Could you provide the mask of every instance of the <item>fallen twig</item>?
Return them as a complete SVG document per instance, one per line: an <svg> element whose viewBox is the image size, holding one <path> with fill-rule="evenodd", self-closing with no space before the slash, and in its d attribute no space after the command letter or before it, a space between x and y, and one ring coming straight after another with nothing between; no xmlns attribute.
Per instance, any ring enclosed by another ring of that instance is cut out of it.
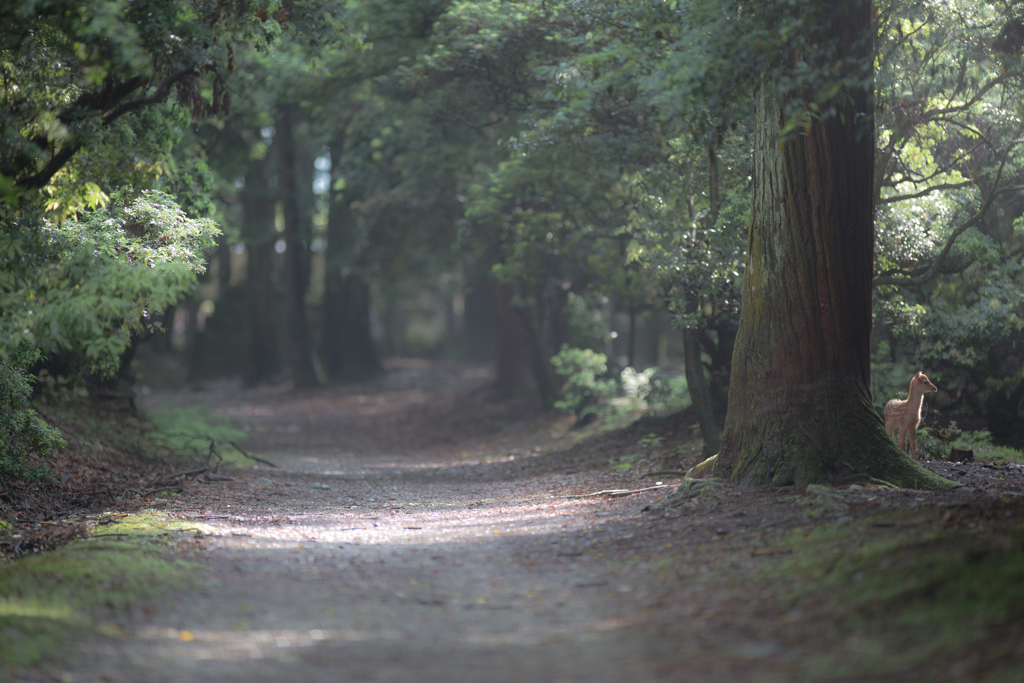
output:
<svg viewBox="0 0 1024 683"><path fill-rule="evenodd" d="M791 554L793 551L789 548L766 548L762 548L754 549L751 553L752 556Z"/></svg>
<svg viewBox="0 0 1024 683"><path fill-rule="evenodd" d="M102 534L85 536L84 539L102 538L111 537L127 537L133 535L126 533L110 533L108 534Z"/></svg>
<svg viewBox="0 0 1024 683"><path fill-rule="evenodd" d="M239 451L243 456L251 459L265 465L276 468L276 464L253 455L247 452L238 446L235 442L231 441L225 441Z"/></svg>
<svg viewBox="0 0 1024 683"><path fill-rule="evenodd" d="M615 489L599 491L587 494L568 496L571 499L586 498L598 496L620 497L648 491L669 488L675 485L670 485L662 484L633 490L623 489Z"/></svg>
<svg viewBox="0 0 1024 683"><path fill-rule="evenodd" d="M861 483L888 488L896 490L901 488L887 481L870 476L866 474L860 473L842 481L840 486L844 486Z"/></svg>
<svg viewBox="0 0 1024 683"><path fill-rule="evenodd" d="M220 439L208 436L178 432L164 434L165 436L182 438L208 442L208 449L206 458L208 466L212 458L216 457L218 462L224 460L217 448L217 444L228 444L238 451L242 456L271 467L277 467L274 463L258 457L249 453L245 450L238 446L236 442L228 439Z"/></svg>
<svg viewBox="0 0 1024 683"><path fill-rule="evenodd" d="M791 516L780 520L765 523L755 528L755 531L761 531L761 530L789 523L790 522L796 521L800 518L797 516Z"/></svg>
<svg viewBox="0 0 1024 683"><path fill-rule="evenodd" d="M205 466L199 468L178 472L160 477L152 483L157 484L167 481L172 481L180 477L196 475L206 472L209 468Z"/></svg>
<svg viewBox="0 0 1024 683"><path fill-rule="evenodd" d="M651 472L643 475L644 478L650 477L661 476L686 476L686 471L668 470L660 470L658 471Z"/></svg>
<svg viewBox="0 0 1024 683"><path fill-rule="evenodd" d="M174 486L165 486L160 488L149 491L141 495L142 498L147 497L163 491L170 490L174 489Z"/></svg>

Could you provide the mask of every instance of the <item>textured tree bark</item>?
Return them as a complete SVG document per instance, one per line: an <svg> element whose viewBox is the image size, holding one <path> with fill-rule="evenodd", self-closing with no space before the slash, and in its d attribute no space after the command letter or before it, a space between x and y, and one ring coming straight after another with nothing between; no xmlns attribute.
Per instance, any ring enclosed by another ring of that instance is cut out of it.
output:
<svg viewBox="0 0 1024 683"><path fill-rule="evenodd" d="M838 114L813 120L801 133L785 138L780 135L781 109L768 86L762 89L755 132L753 205L740 321L733 358L726 423L720 454L694 469L694 475L715 474L745 485L829 483L836 484L874 478L900 486L942 488L954 485L928 471L901 452L887 436L869 397L869 348L874 234L872 196L874 139L871 86L839 93L833 102ZM870 59L870 3L865 0L826 6L823 0L818 7L845 55L866 49L860 58Z"/></svg>
<svg viewBox="0 0 1024 683"><path fill-rule="evenodd" d="M296 386L304 389L321 385L306 308L305 296L308 285L309 271L308 265L309 255L310 227L302 218L301 200L299 195L300 179L304 184L308 177L311 186L311 166L308 173L297 164L298 153L294 127L294 113L292 104L280 107L276 133L279 156L279 183L284 220L286 300L288 331L288 356L290 369Z"/></svg>
<svg viewBox="0 0 1024 683"><path fill-rule="evenodd" d="M253 386L269 381L281 368L280 346L277 335L276 314L272 281L273 261L275 198L268 186L267 161L255 160L249 164L242 194L243 210L242 235L247 247L248 256L246 268L246 339L243 380L246 385Z"/></svg>

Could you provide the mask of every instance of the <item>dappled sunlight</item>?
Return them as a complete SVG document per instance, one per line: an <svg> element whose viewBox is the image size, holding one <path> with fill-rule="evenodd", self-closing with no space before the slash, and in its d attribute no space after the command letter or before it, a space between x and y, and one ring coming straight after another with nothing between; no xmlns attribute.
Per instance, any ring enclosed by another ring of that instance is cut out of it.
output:
<svg viewBox="0 0 1024 683"><path fill-rule="evenodd" d="M278 658L286 655L290 649L321 647L343 647L370 643L390 645L408 641L409 634L394 630L364 630L343 628L203 630L191 630L160 626L152 626L141 630L135 637L152 643L157 656L197 660L222 660L229 661L249 659ZM462 648L516 646L536 646L548 643L573 640L586 641L602 633L634 627L637 622L633 618L607 619L569 626L554 626L496 633L450 633L446 639L448 646Z"/></svg>
<svg viewBox="0 0 1024 683"><path fill-rule="evenodd" d="M563 533L571 527L573 534L588 530L584 509L592 507L595 511L604 506L590 498L523 505L498 505L496 500L469 501L470 513L462 502L454 509L401 512L390 510L350 510L345 513L291 514L269 517L230 516L226 519L209 519L204 527L209 535L222 536L227 546L241 548L279 548L283 544L308 542L323 543L346 543L372 546L421 544L435 542L469 542L492 538L497 535L520 536Z"/></svg>
<svg viewBox="0 0 1024 683"><path fill-rule="evenodd" d="M0 598L0 624L4 618L18 617L51 619L71 622L81 620L80 616L64 602L58 599L39 597L25 598L13 596Z"/></svg>
<svg viewBox="0 0 1024 683"><path fill-rule="evenodd" d="M221 660L260 659L293 648L306 648L325 643L351 643L397 641L403 636L400 632L391 630L361 631L351 629L267 630L231 630L227 631L189 630L155 626L145 628L136 635L140 639L155 642L158 655L189 658L196 660Z"/></svg>

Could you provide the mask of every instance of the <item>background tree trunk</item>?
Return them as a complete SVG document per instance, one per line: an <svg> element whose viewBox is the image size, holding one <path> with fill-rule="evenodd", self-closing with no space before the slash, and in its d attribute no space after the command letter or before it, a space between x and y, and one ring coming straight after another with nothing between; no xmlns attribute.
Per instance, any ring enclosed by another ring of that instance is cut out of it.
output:
<svg viewBox="0 0 1024 683"><path fill-rule="evenodd" d="M721 443L722 434L717 421L715 407L701 357L701 337L707 335L699 323L696 327L682 329L684 352L684 369L693 410L698 422L704 442L703 453L708 456L718 453ZM707 230L713 229L720 209L719 192L719 179L716 153L713 146L708 146L709 188L709 213L706 225ZM692 300L687 302L688 311L696 314L701 321L700 302ZM696 227L697 217L692 196L689 202L689 212L691 220Z"/></svg>
<svg viewBox="0 0 1024 683"><path fill-rule="evenodd" d="M520 319L511 303L511 287L503 283L493 282L495 321L496 361L496 388L499 395L508 398L536 391L536 383L531 369L527 334Z"/></svg>
<svg viewBox="0 0 1024 683"><path fill-rule="evenodd" d="M465 351L468 359L475 361L486 361L494 359L496 352L495 337L496 329L494 284L484 268L479 268L471 272L469 283L465 296L465 307L463 331Z"/></svg>
<svg viewBox="0 0 1024 683"><path fill-rule="evenodd" d="M531 306L514 309L522 324L530 353L530 365L543 409L550 410L558 396L561 384L550 361L554 353L550 338L541 319L540 307L535 298Z"/></svg>
<svg viewBox="0 0 1024 683"><path fill-rule="evenodd" d="M721 452L716 459L696 467L695 475L711 471L746 485L840 483L871 476L902 486L941 487L948 484L904 455L886 435L868 393L874 234L872 198L874 138L871 87L842 92L833 100L837 115L815 119L798 135L780 138L781 111L768 86L762 90L755 130L753 205L740 322L733 359L728 411ZM860 1L833 5L818 4L823 33L840 44L840 53L870 60L870 2Z"/></svg>
<svg viewBox="0 0 1024 683"><path fill-rule="evenodd" d="M293 105L282 105L279 110L276 135L279 155L279 183L284 220L286 292L286 302L288 329L288 355L291 372L297 387L304 388L319 386L322 379L317 369L318 361L315 357L306 308L305 299L309 277L309 247L311 226L302 217L300 183L311 185L312 177L312 166L307 170L298 163L299 156L295 134L295 114Z"/></svg>
<svg viewBox="0 0 1024 683"><path fill-rule="evenodd" d="M323 355L327 372L332 379L339 382L355 382L367 380L383 372L383 368L377 356L371 335L370 322L370 286L356 273L343 274L337 271L329 271L326 275L324 314L324 332Z"/></svg>
<svg viewBox="0 0 1024 683"><path fill-rule="evenodd" d="M276 314L272 279L275 233L274 221L276 196L269 188L268 160L252 160L248 166L242 193L242 236L247 248L245 307L246 328L244 357L243 382L251 387L269 381L281 368L280 346L277 335Z"/></svg>
<svg viewBox="0 0 1024 683"><path fill-rule="evenodd" d="M684 368L692 404L704 441L704 453L708 456L718 453L721 443L721 432L716 421L709 386L704 373L698 329L684 328L682 332L684 349Z"/></svg>
<svg viewBox="0 0 1024 683"><path fill-rule="evenodd" d="M324 299L323 304L323 339L321 349L326 372L331 379L338 382L352 382L363 381L383 372L371 335L370 306L370 287L355 265L351 263L355 239L354 223L355 219L349 203L349 197L358 195L354 190L331 190L329 208ZM345 132L343 128L330 144L333 159L340 159L345 141Z"/></svg>

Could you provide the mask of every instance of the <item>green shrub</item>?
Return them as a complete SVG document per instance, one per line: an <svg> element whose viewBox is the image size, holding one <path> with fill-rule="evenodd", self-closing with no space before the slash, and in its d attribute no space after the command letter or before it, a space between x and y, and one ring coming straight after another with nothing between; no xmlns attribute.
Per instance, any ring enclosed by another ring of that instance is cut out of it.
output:
<svg viewBox="0 0 1024 683"><path fill-rule="evenodd" d="M648 407L653 413L667 414L683 410L691 405L691 400L685 375L672 375L664 371L657 371L650 376L648 383L649 387L645 398Z"/></svg>
<svg viewBox="0 0 1024 683"><path fill-rule="evenodd" d="M554 403L555 408L576 416L579 425L621 414L644 410L666 413L681 410L691 404L685 377L671 375L654 367L639 372L631 367L623 368L618 378L608 376L606 355L591 350L565 347L551 359L555 371L566 379L562 389L562 399Z"/></svg>
<svg viewBox="0 0 1024 683"><path fill-rule="evenodd" d="M55 448L65 444L58 431L39 418L29 404L32 378L27 371L40 357L38 350L23 342L6 360L0 358L0 477L7 477L30 481L39 481L49 473L45 466L31 466L26 461L28 456L34 454L40 455L47 454Z"/></svg>
<svg viewBox="0 0 1024 683"><path fill-rule="evenodd" d="M917 442L919 449L925 453L927 458L933 460L949 460L953 448L973 451L976 459L1024 462L1024 453L1015 449L993 444L991 433L987 430L973 431L964 431L959 429L955 421L951 421L946 428L932 427L918 431Z"/></svg>
<svg viewBox="0 0 1024 683"><path fill-rule="evenodd" d="M607 359L605 355L588 349L581 349L564 346L560 352L550 359L555 372L566 378L562 391L562 399L555 402L555 408L564 412L575 415L579 424L585 424L615 411L610 402L618 393L618 384L615 379L603 378L607 371Z"/></svg>
<svg viewBox="0 0 1024 683"><path fill-rule="evenodd" d="M0 217L0 359L26 340L44 353L72 358L86 373L112 376L120 366L121 355L131 343L132 335L157 326L157 315L189 294L205 267L205 253L214 247L219 230L211 220L189 218L170 195L152 190L133 195L128 189L114 194L107 206L87 211L58 225L40 218L18 222Z"/></svg>

